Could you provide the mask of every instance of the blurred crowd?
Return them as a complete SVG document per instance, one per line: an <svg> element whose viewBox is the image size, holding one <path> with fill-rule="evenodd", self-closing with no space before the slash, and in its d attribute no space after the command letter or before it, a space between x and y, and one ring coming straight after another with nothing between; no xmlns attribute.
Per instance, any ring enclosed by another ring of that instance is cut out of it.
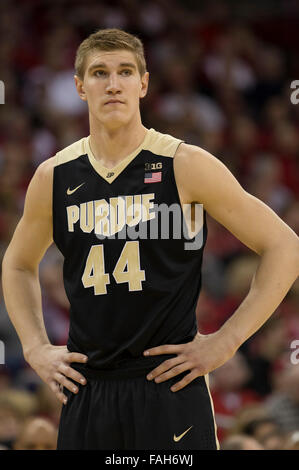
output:
<svg viewBox="0 0 299 470"><path fill-rule="evenodd" d="M0 0L0 79L5 83L5 104L0 106L0 254L2 258L22 211L27 187L38 165L61 149L89 133L86 105L78 98L73 81L75 52L80 41L98 28L118 27L137 35L143 40L150 79L149 95L140 102L144 125L204 148L225 163L246 190L266 203L299 235L299 105L292 104L290 83L299 78L298 46L299 4L294 0L254 2L175 0L84 0ZM245 343L230 361L209 375L220 444L223 449L299 449L299 364L299 355L291 347L292 342L299 339L299 284L297 280L277 311L256 334ZM20 343L8 317L0 287L0 339L5 345L5 365L0 365L0 445L2 449L55 449L60 406L54 395L25 363ZM208 236L203 265L203 285L197 308L198 329L205 334L216 331L235 310L248 291L259 259L215 221L208 217ZM56 247L51 246L40 266L44 318L49 337L53 344L66 344L69 323L68 304L62 281L62 258Z"/></svg>

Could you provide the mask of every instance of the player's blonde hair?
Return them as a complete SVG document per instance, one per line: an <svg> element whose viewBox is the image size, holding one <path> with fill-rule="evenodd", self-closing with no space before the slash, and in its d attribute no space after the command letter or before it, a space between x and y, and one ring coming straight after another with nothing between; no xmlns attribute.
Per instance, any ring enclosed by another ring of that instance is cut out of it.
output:
<svg viewBox="0 0 299 470"><path fill-rule="evenodd" d="M128 50L134 53L140 75L143 76L146 71L146 63L144 55L144 49L143 44L139 38L119 29L114 28L112 29L101 29L92 34L82 41L77 50L75 62L75 70L78 77L83 80L85 72L86 59L89 53L98 50L106 51L119 50Z"/></svg>

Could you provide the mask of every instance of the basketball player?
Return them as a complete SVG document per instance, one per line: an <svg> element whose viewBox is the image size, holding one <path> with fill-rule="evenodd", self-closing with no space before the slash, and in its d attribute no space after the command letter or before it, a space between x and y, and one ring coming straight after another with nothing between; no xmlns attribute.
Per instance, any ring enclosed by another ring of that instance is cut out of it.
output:
<svg viewBox="0 0 299 470"><path fill-rule="evenodd" d="M26 361L50 387L63 404L57 449L165 449L186 450L219 448L208 384L208 373L231 358L243 342L259 329L279 305L298 275L299 242L297 236L271 209L244 190L225 166L216 158L199 147L187 144L176 138L145 127L141 121L139 103L147 92L149 79L141 41L123 30L98 30L82 42L77 51L75 83L80 98L87 102L90 122L90 135L72 144L41 164L32 179L26 197L24 212L6 252L3 264L3 284L7 309L21 341ZM201 265L206 236L206 211L261 257L248 294L237 310L217 332L206 336L197 332L195 310L201 283ZM64 256L64 284L70 303L70 329L67 347L50 345L43 321L38 266L52 240ZM162 236L162 215L156 209L161 205L178 207L184 221L183 209L194 203L202 203L203 215L200 231L203 241L196 250L186 249L186 240L195 238L187 234L178 238L171 230L168 240ZM159 237L132 237L128 232L148 225L157 220ZM126 228L125 237L119 235Z"/></svg>

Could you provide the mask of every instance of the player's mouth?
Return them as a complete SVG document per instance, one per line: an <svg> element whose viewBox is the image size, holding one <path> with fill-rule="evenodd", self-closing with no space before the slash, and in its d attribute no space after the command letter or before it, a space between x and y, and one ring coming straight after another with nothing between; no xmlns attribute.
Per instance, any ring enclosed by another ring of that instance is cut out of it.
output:
<svg viewBox="0 0 299 470"><path fill-rule="evenodd" d="M124 102L119 100L112 99L108 101L104 104L106 105L110 105L109 104L111 105L116 104L124 104Z"/></svg>

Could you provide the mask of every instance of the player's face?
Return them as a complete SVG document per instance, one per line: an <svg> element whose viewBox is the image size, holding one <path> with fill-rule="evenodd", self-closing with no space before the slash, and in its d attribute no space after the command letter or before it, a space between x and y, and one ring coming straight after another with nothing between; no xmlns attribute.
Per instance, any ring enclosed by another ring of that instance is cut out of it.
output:
<svg viewBox="0 0 299 470"><path fill-rule="evenodd" d="M130 51L124 50L119 50L115 51L96 51L87 56L85 72L82 82L76 75L75 78L76 86L80 97L88 103L89 111L91 116L100 123L112 127L117 127L131 121L137 115L139 115L139 100L146 95L148 84L148 73L146 72L142 78L140 75L134 54Z"/></svg>

